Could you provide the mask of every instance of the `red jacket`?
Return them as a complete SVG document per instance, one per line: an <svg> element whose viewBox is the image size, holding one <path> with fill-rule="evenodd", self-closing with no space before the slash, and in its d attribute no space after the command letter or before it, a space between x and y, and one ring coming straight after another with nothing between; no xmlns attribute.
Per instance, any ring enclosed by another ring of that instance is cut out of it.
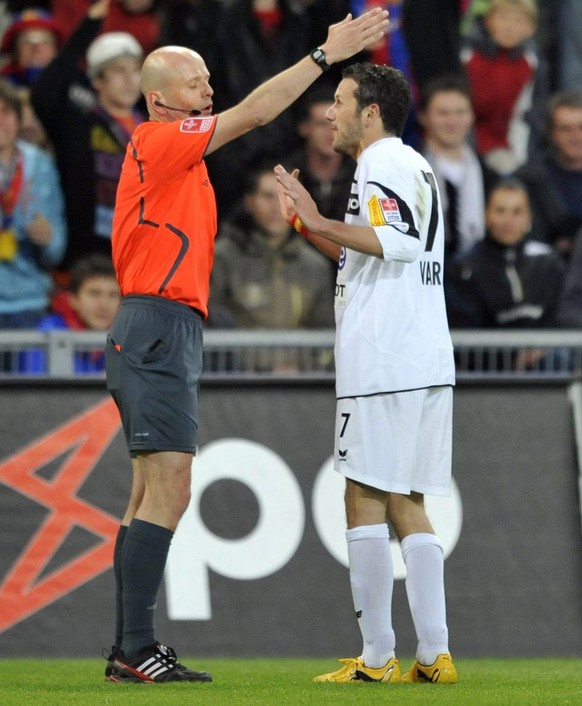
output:
<svg viewBox="0 0 582 706"><path fill-rule="evenodd" d="M508 52L500 49L494 56L488 56L476 49L470 49L463 54L463 60L470 82L475 114L475 131L478 154L484 154L495 148L505 148L509 146L508 137L511 122L515 114L517 105L524 90L534 80L536 64L533 56L526 51L517 57Z"/></svg>
<svg viewBox="0 0 582 706"><path fill-rule="evenodd" d="M134 14L127 13L120 2L112 2L101 29L101 33L122 31L130 33L138 40L146 54L159 46L159 40L160 28L157 13L153 10L144 13ZM84 18L93 1L90 0L60 0L53 4L52 12L54 21L66 40Z"/></svg>

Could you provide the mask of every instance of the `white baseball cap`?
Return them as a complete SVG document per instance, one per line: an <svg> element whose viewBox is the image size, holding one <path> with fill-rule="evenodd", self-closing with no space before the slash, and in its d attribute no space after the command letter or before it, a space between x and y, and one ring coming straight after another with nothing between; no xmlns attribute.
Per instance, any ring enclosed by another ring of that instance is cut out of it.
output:
<svg viewBox="0 0 582 706"><path fill-rule="evenodd" d="M87 71L90 78L96 77L105 66L109 62L120 57L131 56L141 59L143 56L143 51L141 46L134 36L126 32L110 32L98 36L90 45L86 53Z"/></svg>

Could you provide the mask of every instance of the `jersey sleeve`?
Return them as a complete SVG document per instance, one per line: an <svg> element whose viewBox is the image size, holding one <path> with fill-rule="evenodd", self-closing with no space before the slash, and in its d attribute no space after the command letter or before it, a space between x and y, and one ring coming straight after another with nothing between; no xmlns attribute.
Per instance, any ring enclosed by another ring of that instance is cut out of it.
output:
<svg viewBox="0 0 582 706"><path fill-rule="evenodd" d="M390 183L390 179L380 171L377 175L371 173L363 174L362 184L363 192L360 199L361 205L361 214L365 221L372 226L382 247L384 260L391 260L407 262L413 262L417 258L421 248L419 231L415 221L413 212L401 190L397 190L394 184Z"/></svg>
<svg viewBox="0 0 582 706"><path fill-rule="evenodd" d="M394 190L379 182L367 181L364 187L364 196L361 213L365 220L372 226L381 245L385 260L396 260L404 262L414 262L418 256L420 249L420 238L412 210L404 199Z"/></svg>
<svg viewBox="0 0 582 706"><path fill-rule="evenodd" d="M159 177L170 181L202 161L216 125L217 115L213 116L195 117L169 123L156 123L155 131L151 131L143 141L137 143L138 152L144 160L153 165Z"/></svg>

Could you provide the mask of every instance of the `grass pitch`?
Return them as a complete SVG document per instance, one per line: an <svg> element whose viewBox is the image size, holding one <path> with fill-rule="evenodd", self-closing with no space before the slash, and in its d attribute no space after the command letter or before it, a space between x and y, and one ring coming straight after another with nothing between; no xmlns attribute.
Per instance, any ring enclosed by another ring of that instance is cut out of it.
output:
<svg viewBox="0 0 582 706"><path fill-rule="evenodd" d="M360 684L316 684L311 681L312 676L335 669L334 659L184 659L184 664L212 671L214 683L168 685L112 684L105 682L103 676L105 662L96 660L28 660L0 659L0 703L4 706L90 706L95 705L118 706L181 706L192 703L216 706L306 704L347 706L351 704L373 704L390 703L406 706L428 706L444 704L448 706L547 706L582 705L582 659L482 659L478 660L454 659L461 679L457 685L404 684L400 685ZM410 660L400 659L403 671L409 666Z"/></svg>

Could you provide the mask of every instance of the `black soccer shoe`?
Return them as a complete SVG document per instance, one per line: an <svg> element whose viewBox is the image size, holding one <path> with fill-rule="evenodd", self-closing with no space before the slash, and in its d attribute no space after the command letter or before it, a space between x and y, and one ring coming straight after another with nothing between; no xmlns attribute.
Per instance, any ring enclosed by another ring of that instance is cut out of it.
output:
<svg viewBox="0 0 582 706"><path fill-rule="evenodd" d="M211 682L213 677L207 672L198 672L189 669L177 661L175 650L160 643L156 643L141 650L137 658L129 664L121 651L113 660L112 669L108 681L120 682L155 683L178 682Z"/></svg>
<svg viewBox="0 0 582 706"><path fill-rule="evenodd" d="M102 653L104 658L108 661L105 670L105 680L111 680L110 678L115 671L114 661L119 655L124 660L123 652L121 651L119 646L113 645L109 654L107 654L105 647Z"/></svg>

